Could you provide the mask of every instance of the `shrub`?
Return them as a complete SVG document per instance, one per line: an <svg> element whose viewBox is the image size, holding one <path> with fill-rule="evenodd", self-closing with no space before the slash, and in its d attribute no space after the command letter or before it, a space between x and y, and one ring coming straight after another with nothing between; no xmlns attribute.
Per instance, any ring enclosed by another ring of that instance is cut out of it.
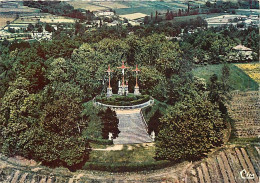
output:
<svg viewBox="0 0 260 183"><path fill-rule="evenodd" d="M86 162L82 169L89 170L107 171L112 172L130 172L147 171L159 169L171 166L172 164L172 162L171 161L161 160L162 161L157 161L142 163L132 162L134 163L114 163L108 162L110 163L100 162Z"/></svg>
<svg viewBox="0 0 260 183"><path fill-rule="evenodd" d="M135 96L134 95L122 96L116 95L109 98L105 97L99 97L101 96L96 97L96 101L99 102L109 105L122 106L131 106L141 104L146 102L149 101L150 97L149 95L145 95Z"/></svg>

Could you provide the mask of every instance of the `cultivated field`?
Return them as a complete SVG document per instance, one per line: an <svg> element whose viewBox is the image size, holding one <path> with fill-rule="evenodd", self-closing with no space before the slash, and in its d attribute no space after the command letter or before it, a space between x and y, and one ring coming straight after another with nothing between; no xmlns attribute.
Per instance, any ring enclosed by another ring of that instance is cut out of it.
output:
<svg viewBox="0 0 260 183"><path fill-rule="evenodd" d="M231 101L229 106L228 107L228 111L230 115L233 120L232 124L233 128L232 132L235 137L244 138L256 138L260 133L260 95L259 91L251 91L249 92L233 92L232 95L232 101Z"/></svg>
<svg viewBox="0 0 260 183"><path fill-rule="evenodd" d="M254 63L240 64L236 64L236 66L243 70L246 73L253 79L258 83L260 84L260 63L258 62L259 63Z"/></svg>
<svg viewBox="0 0 260 183"><path fill-rule="evenodd" d="M174 2L172 3L168 3L177 7L183 8L187 8L189 7L185 4L183 4Z"/></svg>
<svg viewBox="0 0 260 183"><path fill-rule="evenodd" d="M16 13L26 13L39 12L39 9L34 8L30 8L26 6L21 6L18 8L0 8L0 13L13 13L11 12Z"/></svg>
<svg viewBox="0 0 260 183"><path fill-rule="evenodd" d="M260 153L259 146L247 146L245 147L239 147L229 148L224 150L209 158L205 159L201 162L197 163L197 165L192 168L188 176L189 182L200 183L211 183L219 182L230 183L228 182L237 183L248 182L242 177L246 177L246 173L254 174L254 178L249 180L249 183L251 182L258 183L259 180L260 164L259 165L260 157L259 159ZM240 172L245 169L245 173L241 177Z"/></svg>
<svg viewBox="0 0 260 183"><path fill-rule="evenodd" d="M53 15L51 14L46 13L44 14L36 14L34 15L38 17L36 18L32 15L28 14L28 16L24 15L24 16L14 21L14 23L19 24L30 23L35 24L39 21L37 20L40 19L40 22L45 23L50 23L54 24L63 23L75 23L75 19L67 17Z"/></svg>
<svg viewBox="0 0 260 183"><path fill-rule="evenodd" d="M119 3L122 4L128 7L129 8L121 8L115 9L116 13L120 15L130 14L135 13L142 13L150 15L151 13L155 14L156 11L161 12L165 12L168 10L172 10L176 11L179 9L185 9L187 6L188 5L184 4L186 2L180 2L176 1L172 2L156 1L125 1Z"/></svg>
<svg viewBox="0 0 260 183"><path fill-rule="evenodd" d="M107 10L108 8L106 7L95 5L89 2L79 1L74 1L72 2L67 2L71 5L76 9L78 9L78 8L87 10L92 11L98 11Z"/></svg>
<svg viewBox="0 0 260 183"><path fill-rule="evenodd" d="M13 15L1 15L0 13L0 29L4 27L5 26L7 21L8 21L12 22L15 18L15 16Z"/></svg>
<svg viewBox="0 0 260 183"><path fill-rule="evenodd" d="M140 19L138 18L143 18L148 15L141 13L134 13L132 14L121 15L121 17L131 20Z"/></svg>
<svg viewBox="0 0 260 183"><path fill-rule="evenodd" d="M106 2L102 1L100 2L94 2L93 4L100 6L109 8L114 9L128 8L130 8L122 3L116 2Z"/></svg>

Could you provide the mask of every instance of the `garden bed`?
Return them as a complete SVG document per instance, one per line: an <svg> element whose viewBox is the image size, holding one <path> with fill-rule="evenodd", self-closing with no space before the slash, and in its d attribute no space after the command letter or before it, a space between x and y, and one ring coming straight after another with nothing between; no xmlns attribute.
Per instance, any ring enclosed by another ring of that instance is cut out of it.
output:
<svg viewBox="0 0 260 183"><path fill-rule="evenodd" d="M102 97L100 96L96 97L96 102L99 102L103 104L117 106L132 106L144 103L150 100L150 96L148 95L140 95L138 96L131 94L126 95L128 96L114 95L113 96L108 98L109 97Z"/></svg>

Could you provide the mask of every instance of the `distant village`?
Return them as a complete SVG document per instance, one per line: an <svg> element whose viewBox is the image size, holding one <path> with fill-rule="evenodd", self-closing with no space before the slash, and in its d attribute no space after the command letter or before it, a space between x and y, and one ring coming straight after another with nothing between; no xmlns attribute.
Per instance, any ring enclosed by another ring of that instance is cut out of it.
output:
<svg viewBox="0 0 260 183"><path fill-rule="evenodd" d="M75 23L79 21L79 19L61 16L53 15L48 13L32 12L28 12L20 11L21 9L25 9L25 7L21 7L18 2L0 2L0 8L5 9L13 9L12 14L16 15L13 21L8 21L4 27L0 31L0 40L7 39L13 39L17 38L25 40L51 40L54 31L56 31L60 26L63 29L71 29L74 27ZM139 13L135 13L131 15L123 16L125 15L120 16L115 14L112 10L108 10L104 11L97 11L93 12L94 16L93 20L89 21L89 20L81 24L88 29L104 26L119 26L117 25L130 26L128 25L134 26L141 25L146 14Z"/></svg>
<svg viewBox="0 0 260 183"><path fill-rule="evenodd" d="M41 13L39 9L30 8L26 6L23 6L17 2L6 2L0 1L0 12L4 13L4 10L9 11L5 13L13 13L14 16L12 21L7 21L5 26L0 29L0 40L9 39L7 40L17 39L17 38L25 40L52 40L53 32L61 28L67 30L75 28L75 23L79 22L79 19L68 17L63 16L59 16L47 13ZM107 26L109 27L114 26L139 26L144 24L144 20L148 15L141 13L136 13L124 15L117 15L112 9L108 10L93 11L94 18L81 23L85 28L90 30L98 27ZM240 29L245 29L249 26L259 26L259 15L249 15L229 14L227 13L220 16L205 19L208 27L228 26L231 25ZM190 29L186 32L191 34L199 30L199 28ZM176 39L181 39L183 32L183 28L180 35L173 38ZM168 40L173 39L172 37L167 37Z"/></svg>

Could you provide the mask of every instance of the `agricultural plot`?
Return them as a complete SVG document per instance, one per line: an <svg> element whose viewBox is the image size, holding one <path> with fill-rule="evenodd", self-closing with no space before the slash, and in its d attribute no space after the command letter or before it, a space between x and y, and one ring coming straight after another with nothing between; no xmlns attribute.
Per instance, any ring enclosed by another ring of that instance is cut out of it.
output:
<svg viewBox="0 0 260 183"><path fill-rule="evenodd" d="M224 150L213 156L202 161L197 163L197 165L193 166L188 175L188 182L201 183L222 182L227 183L231 182L238 183L247 182L246 178L246 173L250 173L253 177L252 179L248 179L250 183L254 182L258 183L259 179L259 172L260 168L259 163L260 160L259 155L259 146L248 146L246 147L241 147L229 148ZM241 175L240 171L242 173L242 177Z"/></svg>
<svg viewBox="0 0 260 183"><path fill-rule="evenodd" d="M76 9L83 9L91 11L101 11L106 10L109 8L93 4L89 2L79 1L68 1L68 3Z"/></svg>
<svg viewBox="0 0 260 183"><path fill-rule="evenodd" d="M104 7L112 9L118 9L125 8L129 8L128 6L123 4L124 3L116 2L111 2L101 1L99 2L93 2L93 4Z"/></svg>
<svg viewBox="0 0 260 183"><path fill-rule="evenodd" d="M189 7L185 4L174 2L172 3L168 3L171 5L175 5L173 6L178 7L186 9Z"/></svg>
<svg viewBox="0 0 260 183"><path fill-rule="evenodd" d="M254 80L259 84L260 84L260 63L248 63L246 64L236 64L237 67L241 69L246 73Z"/></svg>
<svg viewBox="0 0 260 183"><path fill-rule="evenodd" d="M232 95L232 100L229 106L228 107L228 111L233 120L234 120L233 125L233 134L235 137L244 138L253 138L257 137L260 133L260 109L259 100L260 95L258 91L253 91L249 92L233 92Z"/></svg>
<svg viewBox="0 0 260 183"><path fill-rule="evenodd" d="M121 15L121 17L131 20L140 19L138 18L143 18L148 15L141 13L134 13L132 14Z"/></svg>
<svg viewBox="0 0 260 183"><path fill-rule="evenodd" d="M129 1L127 2L120 2L120 4L122 4L128 7L129 8L123 8L115 9L116 13L120 15L130 14L135 13L141 13L151 15L149 14L154 13L154 15L156 11L161 12L165 12L168 10L173 10L177 11L179 9L184 9L184 7L186 7L184 3L177 2L170 2L156 1L150 2L152 1Z"/></svg>
<svg viewBox="0 0 260 183"><path fill-rule="evenodd" d="M26 6L21 6L17 8L0 8L0 14L4 14L19 13L29 13L38 12L41 10L34 8L30 8Z"/></svg>
<svg viewBox="0 0 260 183"><path fill-rule="evenodd" d="M12 22L15 18L15 16L11 15L1 15L0 13L0 29L6 26L7 22L8 21Z"/></svg>

